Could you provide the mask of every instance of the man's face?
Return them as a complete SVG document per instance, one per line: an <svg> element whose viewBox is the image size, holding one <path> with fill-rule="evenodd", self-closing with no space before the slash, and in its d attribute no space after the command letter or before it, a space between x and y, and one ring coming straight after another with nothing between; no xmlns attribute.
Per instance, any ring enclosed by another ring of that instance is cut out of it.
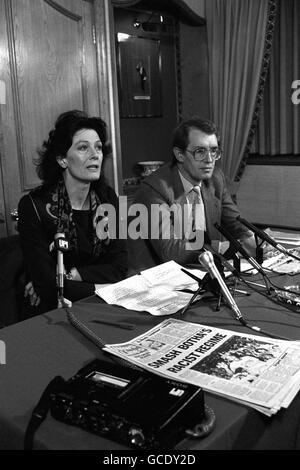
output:
<svg viewBox="0 0 300 470"><path fill-rule="evenodd" d="M216 135L214 134L209 135L204 133L200 130L192 127L189 132L189 141L186 150L181 152L180 160L177 156L179 168L184 177L194 184L196 184L203 180L211 179L215 165L215 161L209 153L201 160L196 160L194 157L193 152L198 149L209 149L218 147L218 143Z"/></svg>

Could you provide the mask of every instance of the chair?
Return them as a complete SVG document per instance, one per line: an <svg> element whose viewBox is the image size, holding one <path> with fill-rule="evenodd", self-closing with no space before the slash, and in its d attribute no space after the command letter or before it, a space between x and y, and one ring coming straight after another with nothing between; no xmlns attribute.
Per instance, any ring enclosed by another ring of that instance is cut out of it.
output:
<svg viewBox="0 0 300 470"><path fill-rule="evenodd" d="M25 279L23 258L19 240L19 235L15 235L0 239L0 328L6 326L10 325L20 320L20 315L23 303L24 293L24 287Z"/></svg>

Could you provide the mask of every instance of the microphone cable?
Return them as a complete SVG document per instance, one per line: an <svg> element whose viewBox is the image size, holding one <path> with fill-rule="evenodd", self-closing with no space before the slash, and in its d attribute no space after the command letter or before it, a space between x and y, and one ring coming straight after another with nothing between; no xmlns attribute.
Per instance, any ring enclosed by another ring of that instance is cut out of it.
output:
<svg viewBox="0 0 300 470"><path fill-rule="evenodd" d="M220 254L209 245L205 243L204 247L209 251L218 256L222 263L224 267L225 267L232 272L232 275L236 277L248 287L249 287L256 292L262 295L268 299L273 301L276 305L280 305L269 295L271 294L266 294L257 289L250 285L234 267L232 267L230 263ZM255 325L251 325L243 316L236 316L236 319L244 326L252 330L253 331L258 332L266 336L277 339L292 341L295 341L290 338L283 336L274 334ZM295 311L290 308L286 306L287 309L292 310L295 314Z"/></svg>
<svg viewBox="0 0 300 470"><path fill-rule="evenodd" d="M300 313L300 312L295 311L295 309L287 304L283 303L283 304L279 303L277 299L265 293L251 285L249 282L242 278L239 279L247 286L257 293L261 295L272 302L276 305L282 306L284 308L294 313ZM277 335L270 333L269 333L262 329L259 329L260 332L274 338L281 339L289 341L297 341L297 340L285 337L286 336ZM252 327L255 328L257 332L257 328L259 327Z"/></svg>
<svg viewBox="0 0 300 470"><path fill-rule="evenodd" d="M92 330L79 320L76 316L72 311L70 307L64 307L68 320L73 327L74 327L82 334L88 339L94 343L103 353L107 354L107 351L104 350L106 344L103 339L95 334ZM122 358L114 356L113 354L108 355L116 362L127 367L140 371L143 371L140 367Z"/></svg>
<svg viewBox="0 0 300 470"><path fill-rule="evenodd" d="M279 290L297 295L300 293L279 286L274 283L266 273L264 268L261 267L249 254L246 249L242 246L240 242L233 237L228 231L228 230L221 226L217 223L214 224L217 229L235 248L244 258L248 260L250 264L252 264L253 268L258 270L258 271L262 276L265 282L267 291L269 296L271 293L271 289Z"/></svg>
<svg viewBox="0 0 300 470"><path fill-rule="evenodd" d="M245 219L240 216L239 215L236 219L246 227L251 230L254 234L275 248L279 251L297 260L298 261L300 261L300 257L289 252L289 250L284 247L265 232L265 231L258 228L254 225Z"/></svg>
<svg viewBox="0 0 300 470"><path fill-rule="evenodd" d="M33 411L25 432L24 443L24 450L33 450L33 445L35 433L46 418L51 406L51 395L60 389L65 382L65 380L60 376L55 376L46 387ZM104 341L78 319L69 307L64 306L69 322L87 338L102 350L106 345ZM134 364L127 361L125 359L110 355L111 358L117 363L142 372L142 369Z"/></svg>

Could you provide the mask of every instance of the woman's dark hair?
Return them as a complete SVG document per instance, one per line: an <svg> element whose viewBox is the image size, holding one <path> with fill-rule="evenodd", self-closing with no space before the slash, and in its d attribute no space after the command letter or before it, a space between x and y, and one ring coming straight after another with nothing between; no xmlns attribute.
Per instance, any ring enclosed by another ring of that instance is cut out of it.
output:
<svg viewBox="0 0 300 470"><path fill-rule="evenodd" d="M55 123L55 128L49 132L48 140L43 142L42 148L38 150L39 157L36 161L37 169L37 174L42 181L42 185L47 188L56 184L64 171L57 162L57 157L66 155L72 144L74 134L82 129L92 129L96 131L101 141L103 150L103 158L107 157L111 151L111 147L108 141L107 127L105 122L100 117L89 117L85 112L77 110L72 110L59 115Z"/></svg>
<svg viewBox="0 0 300 470"><path fill-rule="evenodd" d="M188 119L182 121L175 129L173 133L172 148L177 147L183 151L185 151L188 145L189 141L189 131L192 129L197 129L208 135L216 134L217 140L220 147L220 138L217 127L212 121L198 117L199 116L195 116ZM175 157L173 154L173 162L177 162Z"/></svg>

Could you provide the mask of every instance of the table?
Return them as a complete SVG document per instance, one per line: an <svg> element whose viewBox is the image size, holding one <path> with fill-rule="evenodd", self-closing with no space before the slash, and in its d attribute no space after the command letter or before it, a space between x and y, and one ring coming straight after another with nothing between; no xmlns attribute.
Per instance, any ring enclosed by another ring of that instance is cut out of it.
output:
<svg viewBox="0 0 300 470"><path fill-rule="evenodd" d="M5 341L6 347L6 365L0 365L0 449L18 450L23 448L24 434L32 412L46 386L55 375L60 375L66 379L71 377L82 367L95 358L102 358L104 354L69 323L64 310L54 310L43 315L12 325L0 330L0 340ZM176 446L177 450L195 450L300 449L300 394L297 395L287 410L282 410L270 418L248 407L205 392L205 401L216 413L216 426L213 432L202 440L192 439L185 439ZM162 321L166 317L154 317L147 313L130 311L123 308L106 304L95 295L73 305L74 314L107 343L127 341L151 328ZM300 339L300 314L287 310L281 305L274 304L267 298L253 292L248 296L237 296L236 300L244 317L247 321L273 333L285 336L291 339ZM49 413L46 419L36 433L34 444L35 449L71 450L128 449L128 447L54 420ZM191 307L183 318L187 321L200 323L251 334L251 330L244 327L236 321L232 312L224 304L219 312L215 310L215 303L205 303L201 301ZM135 324L135 330L124 330L113 326L95 323L96 319L121 320ZM295 276L272 276L273 281L281 284L297 282Z"/></svg>

